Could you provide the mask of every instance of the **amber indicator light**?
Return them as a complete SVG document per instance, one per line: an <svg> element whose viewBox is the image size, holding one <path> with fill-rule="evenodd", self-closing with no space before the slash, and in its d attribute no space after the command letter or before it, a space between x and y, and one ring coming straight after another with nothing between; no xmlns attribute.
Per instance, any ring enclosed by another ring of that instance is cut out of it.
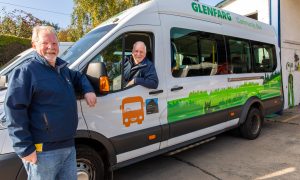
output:
<svg viewBox="0 0 300 180"><path fill-rule="evenodd" d="M149 140L153 140L156 139L156 135L154 133L153 135L149 135L148 138Z"/></svg>

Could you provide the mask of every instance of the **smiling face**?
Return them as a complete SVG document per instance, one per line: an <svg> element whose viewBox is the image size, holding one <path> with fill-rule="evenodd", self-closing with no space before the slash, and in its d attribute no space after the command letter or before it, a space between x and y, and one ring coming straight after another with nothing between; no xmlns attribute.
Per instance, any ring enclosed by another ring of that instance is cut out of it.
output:
<svg viewBox="0 0 300 180"><path fill-rule="evenodd" d="M139 41L135 43L133 47L132 54L135 64L138 64L143 61L146 56L146 47L144 43L140 41Z"/></svg>
<svg viewBox="0 0 300 180"><path fill-rule="evenodd" d="M56 35L53 33L46 30L41 30L38 35L38 40L33 42L32 41L33 50L34 48L37 52L39 54L46 59L49 64L54 67L55 67L56 58L57 58L59 51L58 41Z"/></svg>

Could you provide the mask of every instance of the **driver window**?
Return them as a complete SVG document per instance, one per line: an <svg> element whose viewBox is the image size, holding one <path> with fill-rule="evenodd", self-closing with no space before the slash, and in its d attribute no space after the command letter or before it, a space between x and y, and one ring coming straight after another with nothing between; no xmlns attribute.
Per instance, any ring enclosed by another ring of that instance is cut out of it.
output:
<svg viewBox="0 0 300 180"><path fill-rule="evenodd" d="M153 61L152 55L153 57L152 41L153 39L152 34L143 32L131 32L122 35L113 41L91 60L90 64L100 62L105 65L108 78L109 86L109 92L113 92L118 91L125 87L124 81L122 75L123 72L122 67L122 62L123 58L128 58L131 56L133 44L137 41L143 41L147 48L147 58ZM99 83L99 81L94 81L95 84ZM94 84L95 88L98 86Z"/></svg>
<svg viewBox="0 0 300 180"><path fill-rule="evenodd" d="M105 64L109 81L110 87L110 92L112 91L116 91L121 89L121 71L122 51L122 37L118 38L109 45L96 56L93 60L93 61L98 60L99 62L103 62Z"/></svg>

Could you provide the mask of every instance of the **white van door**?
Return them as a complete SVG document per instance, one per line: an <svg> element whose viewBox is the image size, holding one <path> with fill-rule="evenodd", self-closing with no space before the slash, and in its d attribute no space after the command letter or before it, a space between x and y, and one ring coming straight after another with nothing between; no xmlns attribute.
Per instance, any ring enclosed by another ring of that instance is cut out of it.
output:
<svg viewBox="0 0 300 180"><path fill-rule="evenodd" d="M92 58L91 62L103 62L106 66L110 86L108 94L104 95L98 94L96 107L92 108L87 107L85 102L81 103L83 115L90 131L96 132L104 136L110 140L114 146L117 156L117 163L159 150L162 135L161 120L166 120L166 94L164 80L164 64L159 56L163 51L155 44L160 44L161 39L156 27L139 26L133 27L122 30L111 42ZM130 57L133 45L137 41L143 41L147 47L147 58L155 64L156 70L159 80L159 84L157 89L149 89L139 85L128 87L122 82L122 59Z"/></svg>
<svg viewBox="0 0 300 180"><path fill-rule="evenodd" d="M227 66L225 48L223 36L218 33L220 29L220 25L215 23L177 16L162 14L161 16L164 32L164 41L169 63L165 70L167 75L167 88L168 96L167 100L168 108L168 121L170 129L170 136L168 142L163 145L170 146L220 131L229 126L227 122L228 118L228 112L222 99L224 97L226 97L226 92L220 95L219 91L227 89L228 85L226 72L221 71L223 65L225 71Z"/></svg>

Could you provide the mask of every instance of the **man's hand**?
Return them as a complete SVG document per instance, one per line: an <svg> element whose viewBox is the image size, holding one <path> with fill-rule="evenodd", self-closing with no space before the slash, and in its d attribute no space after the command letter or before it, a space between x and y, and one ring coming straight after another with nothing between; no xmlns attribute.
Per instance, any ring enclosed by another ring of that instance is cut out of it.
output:
<svg viewBox="0 0 300 180"><path fill-rule="evenodd" d="M34 152L33 152L29 155L25 157L22 158L22 160L26 161L32 164L36 164L37 162L37 155L35 150Z"/></svg>
<svg viewBox="0 0 300 180"><path fill-rule="evenodd" d="M84 96L87 103L89 107L94 107L96 105L97 101L97 100L96 96L94 92L88 92L90 93L86 93Z"/></svg>
<svg viewBox="0 0 300 180"><path fill-rule="evenodd" d="M127 87L132 86L130 85L134 85L134 79L131 80L131 82L130 80L126 86Z"/></svg>

